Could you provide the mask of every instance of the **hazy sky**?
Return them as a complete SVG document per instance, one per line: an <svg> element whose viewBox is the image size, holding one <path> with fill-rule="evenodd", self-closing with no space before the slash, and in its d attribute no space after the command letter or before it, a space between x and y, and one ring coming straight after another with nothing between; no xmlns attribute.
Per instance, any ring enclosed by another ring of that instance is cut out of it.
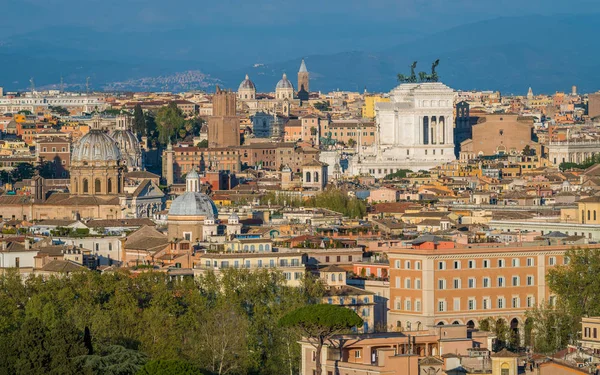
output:
<svg viewBox="0 0 600 375"><path fill-rule="evenodd" d="M512 16L536 14L583 13L600 12L600 0L432 0L313 0L298 1L280 0L256 0L248 1L226 0L209 1L201 0L0 0L0 8L4 16L0 25L0 32L5 35L46 27L79 25L101 30L161 30L201 24L221 26L234 23L238 25L296 27L300 25L338 25L353 28L369 28L401 24L407 28L435 31L460 24L502 16Z"/></svg>

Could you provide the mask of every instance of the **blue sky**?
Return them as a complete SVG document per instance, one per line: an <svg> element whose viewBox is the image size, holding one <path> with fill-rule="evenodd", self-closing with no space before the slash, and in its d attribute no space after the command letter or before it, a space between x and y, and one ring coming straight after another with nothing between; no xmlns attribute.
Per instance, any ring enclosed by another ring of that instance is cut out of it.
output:
<svg viewBox="0 0 600 375"><path fill-rule="evenodd" d="M429 0L311 0L300 1L280 0L254 0L250 1L228 0L209 1L201 0L1 0L4 17L0 30L4 35L46 27L78 25L101 30L121 31L130 30L163 30L202 24L220 26L231 24L238 26L266 26L297 27L303 25L315 27L329 23L354 28L368 28L402 26L407 29L417 29L422 32L430 30L435 31L469 22L504 16L512 16L536 14L585 13L600 12L600 2L596 0Z"/></svg>

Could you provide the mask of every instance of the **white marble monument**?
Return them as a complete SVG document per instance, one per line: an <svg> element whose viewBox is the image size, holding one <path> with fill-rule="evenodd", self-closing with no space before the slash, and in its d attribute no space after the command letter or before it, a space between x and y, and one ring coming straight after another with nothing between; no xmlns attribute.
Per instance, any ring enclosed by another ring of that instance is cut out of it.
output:
<svg viewBox="0 0 600 375"><path fill-rule="evenodd" d="M455 160L454 149L454 119L453 108L455 93L453 89L439 82L429 82L425 83L405 83L398 86L390 92L390 102L376 103L376 122L377 128L376 141L372 147L359 147L358 153L349 167L348 174L369 174L379 178L401 169L409 169L415 171L429 169L446 163ZM362 144L359 138L358 145Z"/></svg>

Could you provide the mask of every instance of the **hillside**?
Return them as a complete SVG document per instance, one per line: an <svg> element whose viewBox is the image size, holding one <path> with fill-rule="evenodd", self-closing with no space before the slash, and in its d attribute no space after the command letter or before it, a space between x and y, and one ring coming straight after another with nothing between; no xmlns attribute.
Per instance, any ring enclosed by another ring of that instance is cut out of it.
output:
<svg viewBox="0 0 600 375"><path fill-rule="evenodd" d="M243 35L200 27L186 30L175 30L152 36L147 33L102 33L80 28L57 28L44 33L31 33L0 40L0 57L7 68L0 71L0 84L9 89L27 89L29 77L34 77L38 86L58 84L61 74L73 90L89 76L94 89L137 89L160 90L170 86L168 82L178 82L191 71L199 73L192 79L184 79L177 89L200 88L211 90L218 81L235 90L247 72L260 91L271 91L284 71L294 80L304 50L323 51L305 56L311 75L311 89L326 91L333 90L386 91L394 87L396 73L408 73L411 61L418 61L417 71L429 71L432 60L440 59L439 74L443 82L458 89L500 90L505 93L525 93L529 85L537 92L568 91L572 85L577 85L581 93L600 90L600 71L595 67L600 53L595 36L597 30L596 15L578 16L532 16L499 18L470 24L431 34L420 34L387 28L379 36L372 32L356 42L355 51L343 52L351 43L340 34L326 36L310 49L304 41L282 40L286 34L279 35L268 30L251 30ZM223 52L216 53L220 45Z"/></svg>

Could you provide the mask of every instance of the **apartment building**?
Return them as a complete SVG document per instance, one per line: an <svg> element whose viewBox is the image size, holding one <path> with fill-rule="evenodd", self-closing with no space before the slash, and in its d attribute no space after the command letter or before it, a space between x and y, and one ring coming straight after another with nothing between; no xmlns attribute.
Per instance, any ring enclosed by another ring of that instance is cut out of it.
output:
<svg viewBox="0 0 600 375"><path fill-rule="evenodd" d="M477 327L482 320L489 318L504 319L514 332L521 334L525 324L525 312L543 301L554 301L555 297L551 293L544 279L548 271L555 266L567 264L569 260L563 255L571 246L544 246L510 247L499 244L486 247L442 248L427 247L420 244L420 249L415 247L387 251L390 262L390 311L388 315L388 325L398 330L418 330L430 325L464 324L469 327ZM588 245L597 249L600 245Z"/></svg>
<svg viewBox="0 0 600 375"><path fill-rule="evenodd" d="M46 138L38 139L36 146L36 155L40 161L50 163L50 170L53 178L63 178L68 177L68 173L70 165L71 153L71 145L68 139L61 137L52 137Z"/></svg>
<svg viewBox="0 0 600 375"><path fill-rule="evenodd" d="M274 252L254 253L247 253L211 253L201 254L198 261L194 265L194 275L197 276L205 273L211 271L218 275L223 269L232 268L241 268L253 270L269 269L273 270L282 271L288 286L300 286L305 274L305 269L306 255L302 253L278 253Z"/></svg>
<svg viewBox="0 0 600 375"><path fill-rule="evenodd" d="M426 327L409 335L398 332L379 333L363 335L341 335L328 340L321 353L322 374L388 375L460 373L464 373L460 366L483 370L476 373L482 373L504 375L505 372L492 372L494 356L490 359L490 354L487 348L489 339L486 332L469 331L465 325L447 325ZM301 340L301 375L313 375L316 371L316 350L308 340ZM438 356L449 354L442 359ZM509 375L517 375L514 371ZM336 344L341 345L341 350Z"/></svg>

